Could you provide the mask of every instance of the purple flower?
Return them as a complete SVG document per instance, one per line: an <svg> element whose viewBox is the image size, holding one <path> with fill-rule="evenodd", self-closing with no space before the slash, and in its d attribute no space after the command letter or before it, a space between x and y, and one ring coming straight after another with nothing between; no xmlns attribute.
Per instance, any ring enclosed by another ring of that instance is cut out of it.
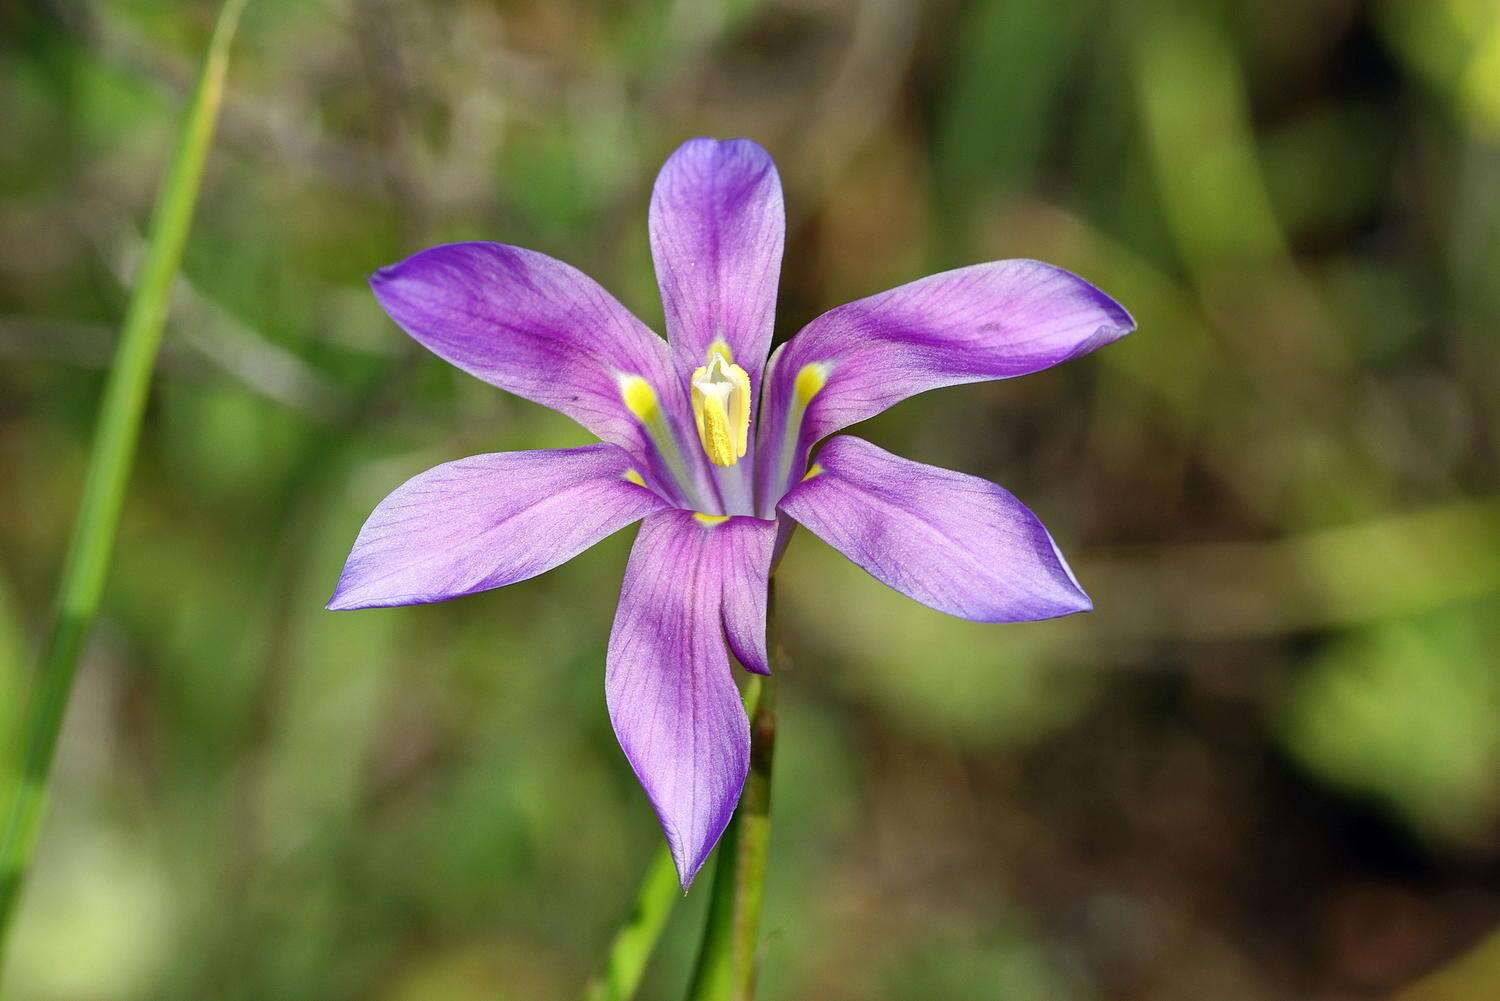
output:
<svg viewBox="0 0 1500 1001"><path fill-rule="evenodd" d="M987 623L1044 619L1092 607L1042 522L1008 491L980 479L899 458L855 436L832 437L810 464L810 450L828 436L927 389L1031 373L1085 353L1128 334L1134 322L1121 306L1080 277L1027 259L991 262L936 275L830 310L768 357L784 236L782 192L774 163L753 141L694 139L673 153L657 179L650 207L650 237L669 337L662 340L596 283L564 263L516 246L477 242L438 246L377 272L370 281L381 305L410 335L442 358L487 382L571 416L603 441L579 448L480 455L440 465L407 481L379 504L361 529L328 608L349 609L438 601L520 581L545 572L634 521L645 519L630 556L608 648L605 691L615 733L659 817L685 888L691 882L732 815L747 772L750 735L725 648L750 672L769 673L764 626L772 556L794 520L810 529L882 582L942 612Z"/></svg>

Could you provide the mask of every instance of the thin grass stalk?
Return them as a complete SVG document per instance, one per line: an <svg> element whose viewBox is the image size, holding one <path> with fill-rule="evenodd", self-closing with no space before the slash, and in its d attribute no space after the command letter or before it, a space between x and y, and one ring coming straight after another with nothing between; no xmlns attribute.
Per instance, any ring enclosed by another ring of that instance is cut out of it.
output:
<svg viewBox="0 0 1500 1001"><path fill-rule="evenodd" d="M246 0L226 0L217 18L191 101L154 208L145 253L127 308L113 364L108 375L80 503L58 588L54 617L20 731L21 765L0 832L0 958L3 954L18 897L32 861L46 804L48 780L80 653L100 604L173 287L179 270L223 94L230 44Z"/></svg>

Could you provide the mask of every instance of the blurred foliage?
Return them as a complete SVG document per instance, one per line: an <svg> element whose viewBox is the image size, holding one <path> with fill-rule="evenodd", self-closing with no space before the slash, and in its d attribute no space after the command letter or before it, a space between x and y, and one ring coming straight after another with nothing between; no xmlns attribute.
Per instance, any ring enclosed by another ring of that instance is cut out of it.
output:
<svg viewBox="0 0 1500 1001"><path fill-rule="evenodd" d="M782 568L790 649L766 927L764 998L1142 999L1384 996L1479 940L1500 918L1500 460L1500 9L1490 0L936 0L442 0L257 0L249 7L136 474L106 608L70 711L40 864L20 918L6 996L50 1001L215 998L571 998L586 981L659 837L603 712L601 661L629 532L539 579L441 606L335 615L321 608L358 525L381 495L428 465L473 452L582 444L585 432L415 350L372 302L363 275L436 241L480 237L531 246L583 268L659 329L644 213L655 169L685 137L749 135L772 150L787 188L789 234L778 337L838 302L972 260L1034 256L1087 275L1134 310L1140 333L1054 373L919 397L860 429L886 448L1002 481L1046 519L1099 606L1090 616L1003 628L952 621L887 591L802 532ZM215 9L198 0L23 0L0 11L0 725L11 727L72 517L92 418L151 196ZM703 905L693 893L673 920L642 997L679 996ZM1432 981L1427 998L1493 996L1494 938Z"/></svg>
<svg viewBox="0 0 1500 1001"><path fill-rule="evenodd" d="M1492 779L1500 765L1500 675L1485 654L1497 646L1493 605L1483 624L1471 615L1445 613L1426 621L1388 620L1332 642L1296 679L1289 696L1287 736L1291 749L1311 767L1348 787L1382 797L1427 832L1461 838L1480 829L1495 815L1500 788Z"/></svg>

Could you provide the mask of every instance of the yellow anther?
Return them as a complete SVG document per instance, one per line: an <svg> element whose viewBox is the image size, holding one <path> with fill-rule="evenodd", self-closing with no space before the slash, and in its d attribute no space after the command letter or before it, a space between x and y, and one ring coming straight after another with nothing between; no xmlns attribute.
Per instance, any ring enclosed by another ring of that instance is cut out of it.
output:
<svg viewBox="0 0 1500 1001"><path fill-rule="evenodd" d="M719 340L709 350L708 362L694 371L691 382L691 399L696 427L705 453L713 465L728 467L735 465L747 450L750 415L750 388L748 374L740 367L727 360L728 348Z"/></svg>
<svg viewBox="0 0 1500 1001"><path fill-rule="evenodd" d="M702 525L706 527L715 527L728 520L730 516L726 515L711 515L694 512L694 519Z"/></svg>
<svg viewBox="0 0 1500 1001"><path fill-rule="evenodd" d="M659 415L659 403L655 390L644 378L632 375L622 375L619 379L619 386L622 400L631 413L643 422L654 421Z"/></svg>
<svg viewBox="0 0 1500 1001"><path fill-rule="evenodd" d="M824 469L820 464L814 463L803 477L804 482L813 478L823 473Z"/></svg>
<svg viewBox="0 0 1500 1001"><path fill-rule="evenodd" d="M622 478L638 486L645 487L646 485L644 479L636 469L632 468L626 470L623 474Z"/></svg>
<svg viewBox="0 0 1500 1001"><path fill-rule="evenodd" d="M826 384L829 372L829 366L822 363L812 363L801 367L794 380L794 391L797 403L805 408Z"/></svg>

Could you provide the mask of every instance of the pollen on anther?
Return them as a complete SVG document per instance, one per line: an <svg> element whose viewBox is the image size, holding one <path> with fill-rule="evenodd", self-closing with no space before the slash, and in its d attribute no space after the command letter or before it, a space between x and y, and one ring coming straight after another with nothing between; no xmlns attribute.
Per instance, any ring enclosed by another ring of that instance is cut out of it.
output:
<svg viewBox="0 0 1500 1001"><path fill-rule="evenodd" d="M709 350L707 363L694 371L691 378L691 402L697 430L705 455L714 466L733 467L747 451L750 414L750 385L747 373L742 368L727 361L729 349L719 340Z"/></svg>
<svg viewBox="0 0 1500 1001"><path fill-rule="evenodd" d="M705 527L715 527L730 519L729 515L711 515L698 512L694 512L693 518Z"/></svg>
<svg viewBox="0 0 1500 1001"><path fill-rule="evenodd" d="M640 473L635 468L629 468L622 474L622 478L638 486L645 487L646 483Z"/></svg>

